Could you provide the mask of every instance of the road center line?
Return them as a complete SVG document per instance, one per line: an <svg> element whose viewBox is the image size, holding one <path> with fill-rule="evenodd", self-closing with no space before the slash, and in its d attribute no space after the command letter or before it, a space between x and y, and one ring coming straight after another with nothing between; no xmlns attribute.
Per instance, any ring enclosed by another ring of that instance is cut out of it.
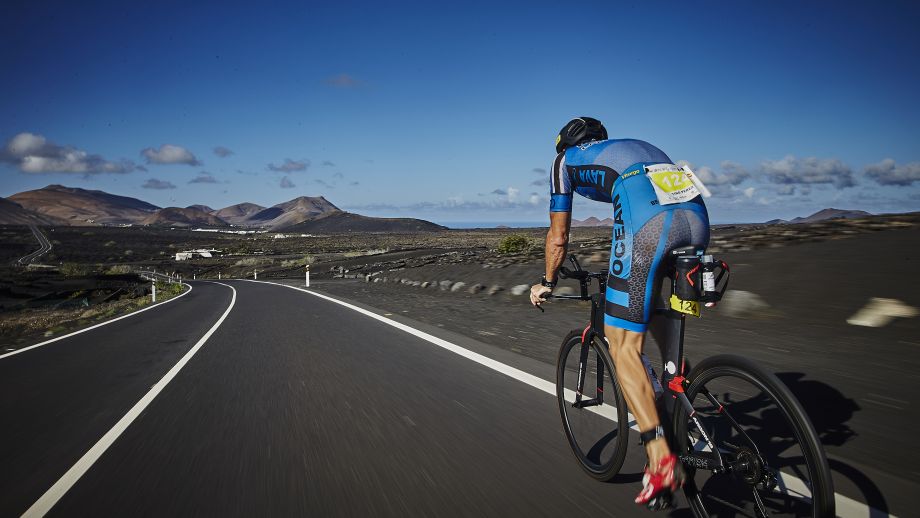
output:
<svg viewBox="0 0 920 518"><path fill-rule="evenodd" d="M297 287L272 282L241 279L250 282L275 285L300 291L329 301L340 305L413 335L508 376L554 396L556 395L555 384L452 343L445 340L346 302L312 291ZM877 518L886 517L895 518L894 516L869 506L863 503L835 492L836 515L844 518L855 517L868 517ZM633 416L629 414L631 428L637 431ZM795 482L802 483L795 478ZM790 476L783 477L788 480Z"/></svg>
<svg viewBox="0 0 920 518"><path fill-rule="evenodd" d="M134 316L149 310L177 300L191 292L192 288L190 285L183 283L189 289L177 296L162 302L157 303L147 307L110 320L105 321L83 329L76 331L42 342L13 351L5 354L0 355L0 359L6 358L18 354L58 341L110 324L120 320Z"/></svg>
<svg viewBox="0 0 920 518"><path fill-rule="evenodd" d="M24 518L39 517L44 516L89 469L128 427L147 407L154 399L190 360L225 320L234 306L236 299L236 290L231 286L217 282L213 282L232 289L232 296L229 306L215 323L189 351L116 423L114 427L110 430L22 515Z"/></svg>

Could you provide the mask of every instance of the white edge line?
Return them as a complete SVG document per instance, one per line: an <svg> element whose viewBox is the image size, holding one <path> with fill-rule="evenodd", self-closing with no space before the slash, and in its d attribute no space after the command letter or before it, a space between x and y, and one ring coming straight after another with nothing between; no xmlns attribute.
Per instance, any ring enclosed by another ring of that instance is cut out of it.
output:
<svg viewBox="0 0 920 518"><path fill-rule="evenodd" d="M12 356L18 354L61 340L113 323L122 319L134 316L149 310L163 305L179 299L192 291L191 285L182 282L183 285L188 287L188 290L177 296L167 300L160 302L139 310L94 325L83 329L42 342L0 355L0 359Z"/></svg>
<svg viewBox="0 0 920 518"><path fill-rule="evenodd" d="M133 407L50 488L22 515L24 518L41 517L45 515L88 470L142 412L190 360L224 321L234 306L236 298L236 290L231 286L217 282L213 282L227 287L232 290L232 297L229 306L217 321L202 337Z"/></svg>
<svg viewBox="0 0 920 518"><path fill-rule="evenodd" d="M244 279L236 279L254 283L270 284L300 291L332 302L343 306L413 335L508 376L552 395L556 395L555 384L548 381L469 350L437 337L354 305L316 292L293 286L273 282ZM863 503L835 492L835 502L838 508L836 515L846 518L853 517L897 517L871 507ZM631 429L638 431L633 415L629 413L630 425Z"/></svg>

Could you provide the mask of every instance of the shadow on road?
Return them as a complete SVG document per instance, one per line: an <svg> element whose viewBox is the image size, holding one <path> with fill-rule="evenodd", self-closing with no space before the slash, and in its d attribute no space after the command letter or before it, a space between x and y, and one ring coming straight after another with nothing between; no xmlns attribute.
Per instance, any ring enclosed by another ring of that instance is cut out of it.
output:
<svg viewBox="0 0 920 518"><path fill-rule="evenodd" d="M840 446L857 434L846 424L860 408L853 400L845 397L836 389L822 382L804 379L805 374L794 372L776 373L780 379L793 393L802 405L819 435L824 445Z"/></svg>
<svg viewBox="0 0 920 518"><path fill-rule="evenodd" d="M853 400L845 397L835 388L819 381L804 379L804 373L787 372L776 374L790 389L802 405L812 422L824 445L841 446L857 434L846 424L860 408ZM886 516L889 512L888 504L879 487L866 475L855 467L836 459L828 459L833 478L838 481L841 476L850 480L862 493L864 502L880 512L872 516Z"/></svg>

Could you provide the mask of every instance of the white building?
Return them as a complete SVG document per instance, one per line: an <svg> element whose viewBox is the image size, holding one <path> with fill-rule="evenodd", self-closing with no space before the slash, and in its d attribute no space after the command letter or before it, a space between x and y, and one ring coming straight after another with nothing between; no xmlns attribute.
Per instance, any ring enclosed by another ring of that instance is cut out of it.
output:
<svg viewBox="0 0 920 518"><path fill-rule="evenodd" d="M196 257L207 258L222 255L223 251L214 249L196 249L194 250L177 252L175 256L175 261L180 261L192 259Z"/></svg>

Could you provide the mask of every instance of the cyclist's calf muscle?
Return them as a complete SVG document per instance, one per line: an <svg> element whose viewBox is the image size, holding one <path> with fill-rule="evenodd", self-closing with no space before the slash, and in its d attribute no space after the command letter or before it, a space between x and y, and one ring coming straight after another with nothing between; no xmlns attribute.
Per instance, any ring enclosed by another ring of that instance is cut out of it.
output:
<svg viewBox="0 0 920 518"><path fill-rule="evenodd" d="M609 350L629 408L636 418L639 429L643 431L654 429L660 422L655 402L655 395L644 364L641 359L643 349L645 334L631 331L605 324L605 334L609 343ZM656 467L661 459L669 453L669 449L663 440L650 441L647 448L650 464Z"/></svg>

